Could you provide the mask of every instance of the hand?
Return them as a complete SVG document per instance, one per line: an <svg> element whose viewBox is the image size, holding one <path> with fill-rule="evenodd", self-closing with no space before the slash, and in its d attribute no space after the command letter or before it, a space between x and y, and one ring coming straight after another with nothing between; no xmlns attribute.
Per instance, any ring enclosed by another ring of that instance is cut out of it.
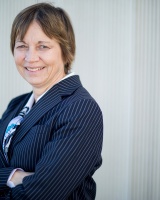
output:
<svg viewBox="0 0 160 200"><path fill-rule="evenodd" d="M13 175L10 181L14 183L15 186L19 185L17 184L22 184L23 178L27 176L29 176L35 174L32 172L28 172L17 170Z"/></svg>

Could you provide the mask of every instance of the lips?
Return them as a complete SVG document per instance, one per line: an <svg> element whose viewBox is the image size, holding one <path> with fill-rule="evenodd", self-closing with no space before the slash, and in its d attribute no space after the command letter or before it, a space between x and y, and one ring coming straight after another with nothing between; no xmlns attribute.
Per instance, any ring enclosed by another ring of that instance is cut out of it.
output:
<svg viewBox="0 0 160 200"><path fill-rule="evenodd" d="M33 68L29 67L25 67L28 71L33 72L39 71L43 69L45 68L43 67L39 67Z"/></svg>

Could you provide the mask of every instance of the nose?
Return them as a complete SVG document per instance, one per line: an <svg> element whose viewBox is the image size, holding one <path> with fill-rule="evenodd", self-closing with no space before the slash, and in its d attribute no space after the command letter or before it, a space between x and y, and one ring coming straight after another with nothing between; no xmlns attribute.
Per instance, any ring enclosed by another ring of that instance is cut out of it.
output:
<svg viewBox="0 0 160 200"><path fill-rule="evenodd" d="M38 51L37 53L36 49L32 48L29 48L26 52L25 57L25 61L30 62L30 63L39 61Z"/></svg>

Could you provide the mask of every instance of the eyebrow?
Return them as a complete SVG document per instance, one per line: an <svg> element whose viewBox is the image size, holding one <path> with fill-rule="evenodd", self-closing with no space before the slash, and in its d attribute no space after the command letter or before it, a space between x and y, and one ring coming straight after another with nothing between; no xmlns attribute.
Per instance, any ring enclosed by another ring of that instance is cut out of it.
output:
<svg viewBox="0 0 160 200"><path fill-rule="evenodd" d="M38 41L38 44L45 43L51 43L48 41Z"/></svg>
<svg viewBox="0 0 160 200"><path fill-rule="evenodd" d="M47 41L38 41L38 44L42 44L43 43L44 44L45 43L49 44L51 42ZM16 42L14 43L21 42L25 43L26 45L26 42L22 40L23 41L19 40L16 40L18 41L14 41Z"/></svg>

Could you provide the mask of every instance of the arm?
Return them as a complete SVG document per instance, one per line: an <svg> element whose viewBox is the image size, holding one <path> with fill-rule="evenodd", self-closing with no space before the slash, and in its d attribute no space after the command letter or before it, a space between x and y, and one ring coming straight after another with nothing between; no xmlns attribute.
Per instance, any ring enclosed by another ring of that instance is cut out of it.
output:
<svg viewBox="0 0 160 200"><path fill-rule="evenodd" d="M92 175L98 166L100 166L101 158L102 134L102 130L103 126L102 121L102 116L100 111L97 105L94 101L90 100L82 100L71 105L64 109L61 113L58 119L52 136L52 140L46 145L43 151L41 158L36 166L35 172L32 176L28 176L23 179L23 183L18 185L14 188L13 187L8 195L8 199L12 198L16 200L21 199L49 199L56 200L65 198L73 192L84 180L88 175Z"/></svg>

